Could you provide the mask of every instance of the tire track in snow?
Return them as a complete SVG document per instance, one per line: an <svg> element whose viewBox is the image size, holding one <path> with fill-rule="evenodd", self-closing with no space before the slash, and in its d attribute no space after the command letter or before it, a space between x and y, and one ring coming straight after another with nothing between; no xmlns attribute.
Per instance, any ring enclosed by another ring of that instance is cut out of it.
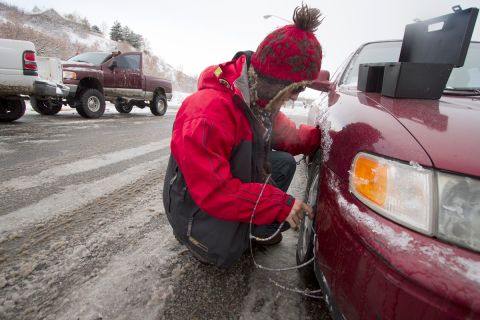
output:
<svg viewBox="0 0 480 320"><path fill-rule="evenodd" d="M170 138L159 141L134 148L125 149L73 162L47 169L33 176L19 176L21 177L11 179L0 184L0 193L4 193L42 186L48 183L52 183L63 177L93 170L137 157L169 147L170 143Z"/></svg>
<svg viewBox="0 0 480 320"><path fill-rule="evenodd" d="M43 222L56 216L76 209L96 200L98 198L142 178L148 173L161 167L165 170L167 160L170 155L165 155L156 160L151 161L135 166L129 168L124 171L93 182L69 186L65 187L64 191L45 198L36 203L4 215L0 217L0 243L8 237L15 237L19 230L24 229L35 224Z"/></svg>
<svg viewBox="0 0 480 320"><path fill-rule="evenodd" d="M161 201L161 184L164 178L164 168L157 168L151 173L84 206L50 220L48 224L30 228L21 236L0 243L0 319L59 319L58 313L69 319L87 316L89 312L97 311L109 314L116 319L128 310L132 315L143 308L151 301L163 301L170 285L170 279L179 271L166 260L173 256L172 252L178 252L178 245L169 231L169 227L163 214L163 205ZM128 291L118 290L115 285L125 285L132 290L137 290L138 295L133 299ZM158 313L161 306L150 305L148 309L151 315ZM151 262L160 263L159 267L151 270ZM90 294L99 294L98 300L89 299ZM119 301L124 301L123 309L116 305ZM151 280L160 274L161 279ZM102 305L95 304L103 299Z"/></svg>
<svg viewBox="0 0 480 320"><path fill-rule="evenodd" d="M63 300L66 304L55 306L54 319L58 320L83 319L158 319L165 302L165 298L171 294L174 281L185 269L186 265L180 265L176 258L179 246L171 233L169 226L163 225L147 234L136 246L128 249L120 255L114 256L108 265L99 271L98 275L79 285ZM75 301L82 301L81 305Z"/></svg>

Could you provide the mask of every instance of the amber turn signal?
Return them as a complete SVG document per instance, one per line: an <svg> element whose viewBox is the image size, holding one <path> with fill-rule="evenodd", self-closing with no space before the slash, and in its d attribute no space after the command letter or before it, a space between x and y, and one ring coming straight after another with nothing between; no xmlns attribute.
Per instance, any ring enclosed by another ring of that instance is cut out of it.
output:
<svg viewBox="0 0 480 320"><path fill-rule="evenodd" d="M365 154L357 157L353 167L353 186L357 192L376 204L382 207L385 202L387 191L387 166L379 162L375 159L368 157Z"/></svg>

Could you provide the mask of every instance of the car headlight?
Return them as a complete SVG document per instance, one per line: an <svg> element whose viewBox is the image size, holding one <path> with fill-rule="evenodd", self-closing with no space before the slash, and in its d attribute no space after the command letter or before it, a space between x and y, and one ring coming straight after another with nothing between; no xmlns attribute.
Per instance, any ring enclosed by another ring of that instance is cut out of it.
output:
<svg viewBox="0 0 480 320"><path fill-rule="evenodd" d="M438 179L439 195L439 215L438 236L443 239L479 251L480 249L480 180L476 179L439 172L437 175Z"/></svg>
<svg viewBox="0 0 480 320"><path fill-rule="evenodd" d="M63 71L63 79L74 80L76 79L76 73L71 71Z"/></svg>
<svg viewBox="0 0 480 320"><path fill-rule="evenodd" d="M376 212L398 223L427 235L434 236L442 239L480 252L480 180L436 171L424 168L414 163L410 165L400 162L365 153L359 153L354 159L350 173L349 182L349 190L361 201ZM436 175L436 185L434 181L434 175ZM438 206L438 210L432 209Z"/></svg>
<svg viewBox="0 0 480 320"><path fill-rule="evenodd" d="M433 171L418 166L414 166L364 153L360 153L355 157L350 174L350 180L349 187L351 192L361 201L378 213L401 224L428 235L433 235Z"/></svg>

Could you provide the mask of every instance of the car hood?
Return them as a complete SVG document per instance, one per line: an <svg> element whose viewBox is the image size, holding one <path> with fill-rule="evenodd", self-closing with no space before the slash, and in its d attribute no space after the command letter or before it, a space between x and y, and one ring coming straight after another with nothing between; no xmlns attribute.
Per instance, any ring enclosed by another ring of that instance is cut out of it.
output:
<svg viewBox="0 0 480 320"><path fill-rule="evenodd" d="M480 134L480 101L479 97L444 96L439 100L398 99L394 99L378 95L369 97L377 100L376 102L384 108L401 122L426 151L431 159L435 168L480 177L480 166L477 161L480 157L480 150L478 146Z"/></svg>
<svg viewBox="0 0 480 320"><path fill-rule="evenodd" d="M75 69L80 70L88 69L93 70L100 70L102 66L88 63L76 62L75 63L66 61L62 61L62 66L64 70L71 70Z"/></svg>

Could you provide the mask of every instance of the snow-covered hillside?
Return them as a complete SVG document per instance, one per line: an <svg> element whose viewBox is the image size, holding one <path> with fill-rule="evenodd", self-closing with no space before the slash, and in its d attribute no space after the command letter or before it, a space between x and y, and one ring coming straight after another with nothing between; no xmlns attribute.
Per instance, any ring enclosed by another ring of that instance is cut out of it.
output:
<svg viewBox="0 0 480 320"><path fill-rule="evenodd" d="M60 57L58 58L65 59L82 52L93 51L139 51L125 42L117 42L109 39L108 31L106 35L98 32L93 32L87 23L81 23L65 18L53 9L35 13L22 10L14 6L6 4L0 2L0 37L32 41L35 45L39 55ZM174 68L160 57L151 52L147 52L144 56L144 67L147 74L159 76L171 80L176 90L190 92L195 90L196 79L182 73Z"/></svg>

